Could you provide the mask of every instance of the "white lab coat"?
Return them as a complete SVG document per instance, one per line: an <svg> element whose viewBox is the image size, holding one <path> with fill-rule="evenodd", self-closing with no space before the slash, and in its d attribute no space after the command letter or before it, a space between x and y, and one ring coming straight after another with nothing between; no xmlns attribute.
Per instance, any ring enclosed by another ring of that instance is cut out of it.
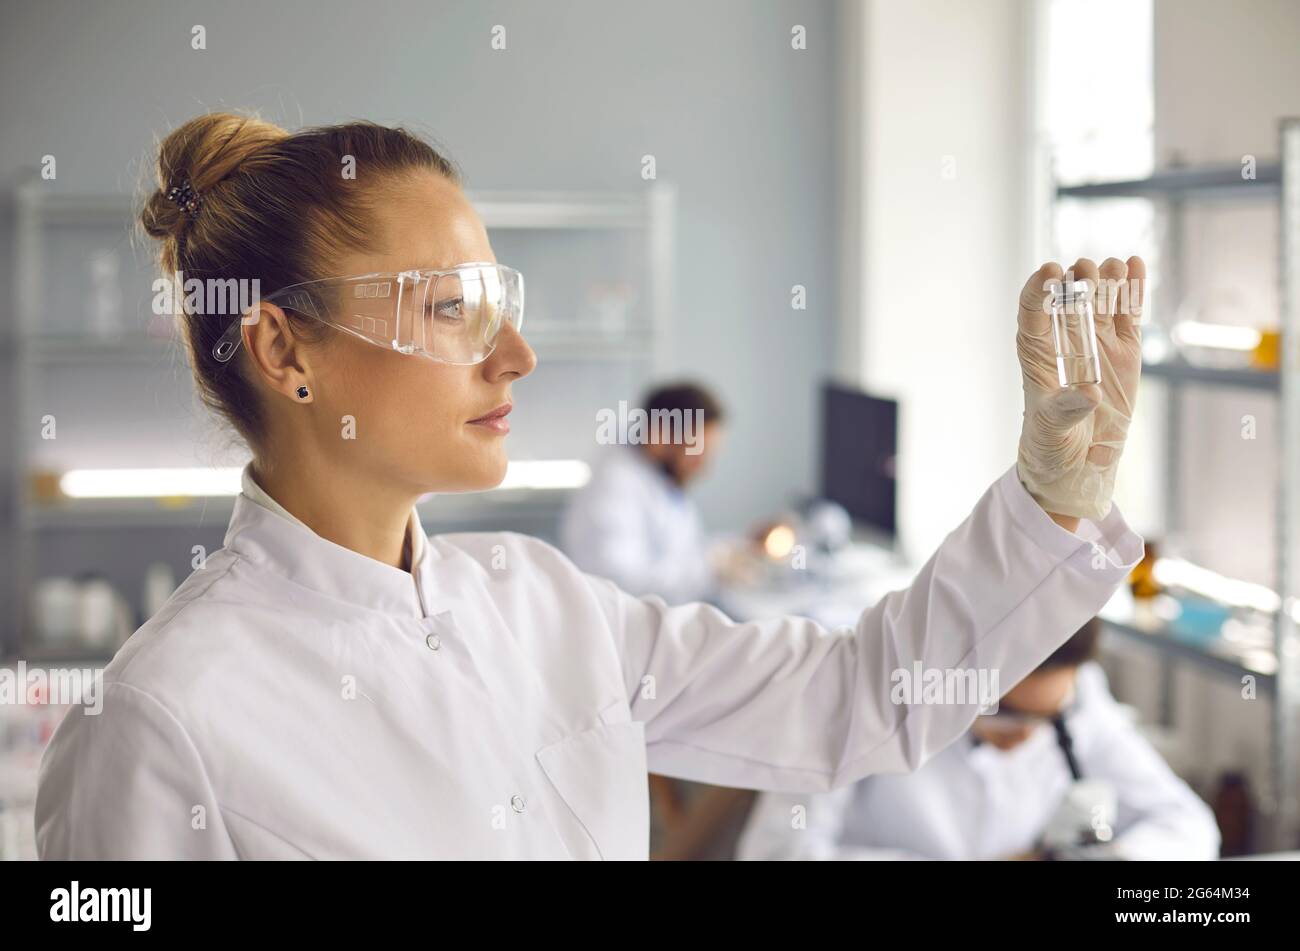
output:
<svg viewBox="0 0 1300 951"><path fill-rule="evenodd" d="M1005 753L988 744L975 744L970 735L944 749L913 775L874 776L832 792L812 796L764 794L756 801L737 846L737 858L749 860L800 859L858 860L889 859L990 860L1010 857L1034 849L1072 781L1053 729L1045 724L1023 743ZM1167 765L1131 723L1110 694L1104 673L1096 663L1082 665L1077 676L1077 705L1066 717L1083 778L1108 780L1117 792L1118 808L1112 845L1126 859L1207 860L1217 858L1221 839L1211 810Z"/></svg>
<svg viewBox="0 0 1300 951"><path fill-rule="evenodd" d="M640 445L618 445L610 447L595 467L591 480L573 495L560 520L560 548L582 570L608 579L633 595L660 594L670 606L708 598L714 591L713 571L707 559L707 540L696 504L646 456Z"/></svg>
<svg viewBox="0 0 1300 951"><path fill-rule="evenodd" d="M102 715L73 710L55 732L42 762L36 808L38 850L45 858L647 858L647 771L714 784L795 792L824 791L874 772L913 769L967 731L977 706L895 705L889 699L890 672L919 660L928 666L989 665L1009 684L1024 676L1101 607L1141 555L1141 542L1116 511L1081 538L1056 526L1028 496L1011 468L917 574L914 584L865 610L855 628L830 631L797 616L736 624L708 604L668 607L659 596L639 598L577 568L552 545L514 532L434 535L409 573L349 551L243 495L238 497L224 544L125 645L106 669Z"/></svg>

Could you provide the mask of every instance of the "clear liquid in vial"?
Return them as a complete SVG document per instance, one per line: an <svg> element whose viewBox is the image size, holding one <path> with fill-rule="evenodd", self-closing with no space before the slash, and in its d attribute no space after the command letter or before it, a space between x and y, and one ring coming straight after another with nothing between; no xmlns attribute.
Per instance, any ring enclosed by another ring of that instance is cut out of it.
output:
<svg viewBox="0 0 1300 951"><path fill-rule="evenodd" d="M1058 368L1058 375L1059 383L1063 387L1100 382L1100 370L1097 358L1080 355L1062 355L1058 354L1056 360Z"/></svg>

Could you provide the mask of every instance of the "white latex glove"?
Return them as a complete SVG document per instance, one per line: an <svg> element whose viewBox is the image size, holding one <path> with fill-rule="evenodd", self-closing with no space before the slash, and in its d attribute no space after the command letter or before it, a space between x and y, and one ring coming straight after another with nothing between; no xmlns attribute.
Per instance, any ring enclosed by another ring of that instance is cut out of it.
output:
<svg viewBox="0 0 1300 951"><path fill-rule="evenodd" d="M1048 513L1099 520L1109 514L1117 468L1135 403L1141 368L1140 318L1146 278L1144 261L1134 255L1126 263L1110 257L1099 268L1090 260L1080 258L1067 275L1055 261L1043 265L1025 284L1020 297L1017 344L1026 401L1018 457L1018 476L1031 495ZM1063 280L1088 281L1094 291L1094 311L1101 371L1101 383L1062 387L1059 383L1049 305L1053 284ZM1125 285L1129 293L1118 292Z"/></svg>

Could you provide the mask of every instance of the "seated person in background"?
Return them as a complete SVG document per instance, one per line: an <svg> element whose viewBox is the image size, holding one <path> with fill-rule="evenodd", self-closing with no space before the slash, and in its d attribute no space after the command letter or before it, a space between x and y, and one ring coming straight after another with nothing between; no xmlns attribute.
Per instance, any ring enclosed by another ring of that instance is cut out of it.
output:
<svg viewBox="0 0 1300 951"><path fill-rule="evenodd" d="M1105 821L1098 853L1125 859L1217 859L1220 837L1211 810L1175 775L1133 725L1110 694L1104 673L1094 659L1100 624L1094 618L1003 698L996 713L978 718L969 733L912 774L873 776L834 792L809 796L760 795L740 839L738 859L930 859L975 860L1043 857L1043 839L1074 812L1077 823L1079 791L1105 789L1115 808L1112 821Z"/></svg>
<svg viewBox="0 0 1300 951"><path fill-rule="evenodd" d="M646 398L643 409L651 421L648 434L654 441L608 446L589 483L574 494L562 517L559 531L560 548L583 570L609 579L635 595L659 594L670 605L708 599L716 583L707 556L706 540L698 511L684 491L718 451L723 413L717 400L702 386L685 383L659 388Z"/></svg>

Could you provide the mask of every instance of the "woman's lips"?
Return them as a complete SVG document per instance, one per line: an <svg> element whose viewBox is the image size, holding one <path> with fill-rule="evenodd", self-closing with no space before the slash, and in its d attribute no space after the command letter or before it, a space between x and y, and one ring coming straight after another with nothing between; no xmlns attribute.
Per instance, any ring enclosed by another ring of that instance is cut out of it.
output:
<svg viewBox="0 0 1300 951"><path fill-rule="evenodd" d="M479 426L503 434L508 433L510 429L507 416L513 408L513 404L505 404L486 415L470 421L469 425Z"/></svg>

